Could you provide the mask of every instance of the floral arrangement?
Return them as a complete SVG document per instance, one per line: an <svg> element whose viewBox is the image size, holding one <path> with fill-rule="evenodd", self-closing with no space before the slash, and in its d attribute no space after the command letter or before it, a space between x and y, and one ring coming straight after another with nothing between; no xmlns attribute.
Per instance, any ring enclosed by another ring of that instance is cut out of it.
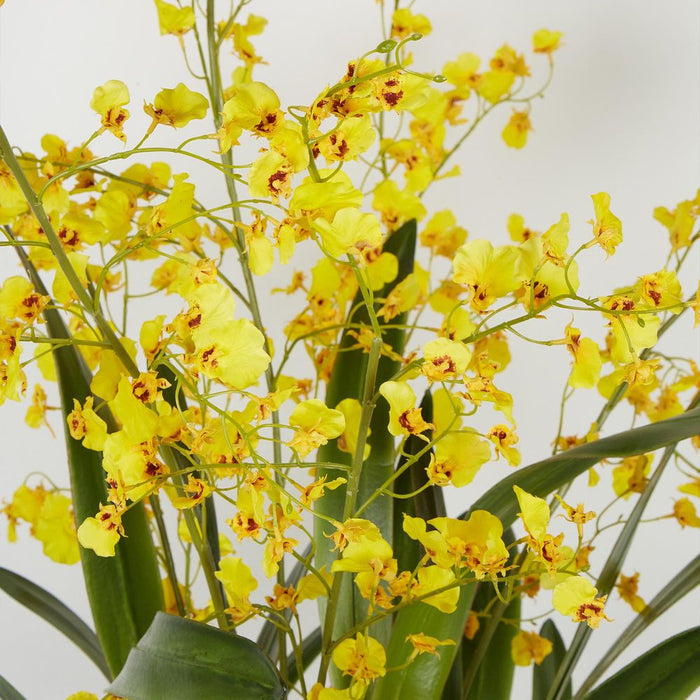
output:
<svg viewBox="0 0 700 700"><path fill-rule="evenodd" d="M0 128L0 215L4 252L22 266L0 284L0 403L30 400L25 419L31 428L51 430L46 411L59 403L66 435L66 484L30 475L4 501L10 541L32 534L54 562L82 565L94 630L38 584L0 567L0 587L67 634L106 675L109 697L174 698L510 698L514 667L533 665L533 699L639 697L660 687L668 698L685 697L700 684L697 657L700 627L679 632L601 683L602 676L635 636L697 585L700 560L683 561L652 601L640 597L638 574L624 575L625 558L660 479L676 481L680 494L662 516L697 529L700 372L693 358L670 356L657 346L664 335L700 319L700 290L682 290L679 275L698 239L699 196L653 213L670 237L667 261L613 289L584 295L578 278L596 275L588 256L593 248L612 256L622 241L622 224L606 191L591 194L591 221L582 229L563 214L541 233L516 214L509 217L507 246L466 234L457 208L429 211L423 195L459 173L452 157L484 120L505 118L501 136L508 148L523 149L532 128L530 110L551 82L562 33L540 28L526 53L505 43L488 59L462 51L434 74L413 61L412 48L432 31L426 15L381 2L385 39L364 47L309 104L283 106L273 87L256 78L262 60L254 45L267 20L248 11L244 0L230 8L155 0L160 33L181 44L187 74L143 103L151 123L142 135L130 132L131 92L121 80L110 79L94 90L95 131L76 147L49 133L38 155L23 150ZM502 378L515 336L571 358L550 456L522 466L513 398ZM612 623L605 606L613 591L638 613L579 687L572 689L572 673L597 627ZM599 392L600 415L573 436L563 433L563 412L579 389ZM226 186L227 201L211 202L186 171L195 162L215 173ZM480 493L472 483L483 467L496 460L511 466L510 474ZM584 504L604 469L613 473L608 505L594 512ZM571 319L537 340L529 335L549 313L564 309ZM620 406L629 407L635 426L606 435L606 420ZM443 492L452 486L463 491L464 512L448 513ZM167 146L176 130L209 119L198 135ZM159 313L140 320L135 304L156 299ZM532 84L530 60L546 67L544 81ZM611 546L592 554L609 528L618 528ZM579 328L594 317L603 343ZM23 697L0 675L2 697ZM523 602L543 601L544 614L530 614ZM39 371L43 380L29 392L26 373ZM287 316L279 328L266 325L281 307ZM577 627L568 645L558 629L565 624ZM81 691L72 700L97 697Z"/></svg>

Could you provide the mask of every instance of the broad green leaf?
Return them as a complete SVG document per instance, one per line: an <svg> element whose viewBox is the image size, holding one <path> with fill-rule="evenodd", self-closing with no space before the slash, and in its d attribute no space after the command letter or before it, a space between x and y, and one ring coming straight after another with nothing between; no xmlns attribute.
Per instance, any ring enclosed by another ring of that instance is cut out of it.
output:
<svg viewBox="0 0 700 700"><path fill-rule="evenodd" d="M427 441L411 434L405 442L397 467L399 474L391 490L399 494L411 494L423 489L414 496L395 500L394 509L393 542L394 554L398 562L398 571L414 570L423 554L421 544L407 536L403 529L404 514L428 520L447 515L442 488L434 485L424 488L428 480L426 472L433 450L426 449ZM433 414L432 395L427 389L420 404L423 418L427 423L431 423ZM426 430L421 436L432 441L432 431ZM401 471L411 458L418 458L409 466Z"/></svg>
<svg viewBox="0 0 700 700"><path fill-rule="evenodd" d="M582 697L598 680L615 660L637 636L669 608L689 592L700 584L700 555L694 559L675 576L671 578L667 584L633 620L604 655L578 691L576 697Z"/></svg>
<svg viewBox="0 0 700 700"><path fill-rule="evenodd" d="M533 495L543 497L552 492L604 458L632 456L652 451L691 437L700 431L700 409L693 409L675 417L646 426L625 431L567 451L533 464L518 471L500 482L475 502L470 510L460 517L467 517L472 510L484 509L499 517L505 529L515 521L519 507L511 486L516 484ZM409 609L398 612L394 627L401 630L402 635L423 631L418 625L412 623L413 612ZM426 662L435 667L430 669L428 676L433 680L446 678L451 660L444 656L439 658L433 657ZM393 635L387 658L387 667L399 666L406 659L398 643L394 643ZM441 686L425 683L421 689L420 696L422 700L440 699ZM460 597L460 603L454 615L454 628L464 628L469 610ZM438 630L441 613L429 607L422 622Z"/></svg>
<svg viewBox="0 0 700 700"><path fill-rule="evenodd" d="M486 697L495 700L509 700L514 672L514 664L511 654L511 641L518 631L519 625L511 622L520 618L521 598L517 595L506 605L496 596L491 582L480 582L478 586L471 609L478 613L487 612L487 617L482 617L480 627L473 640L463 639L461 648L463 672L463 692L468 700L479 700ZM502 537L507 546L515 540L512 530L508 528ZM519 558L517 549L512 548L509 565L514 565Z"/></svg>
<svg viewBox="0 0 700 700"><path fill-rule="evenodd" d="M198 622L162 613L157 614L149 630L132 650L123 669L107 691L134 700L213 700L277 700L285 697L286 691L274 666L254 643L240 636L230 634Z"/></svg>
<svg viewBox="0 0 700 700"><path fill-rule="evenodd" d="M672 418L612 435L558 454L521 469L502 480L474 503L470 511L481 509L487 510L501 519L505 529L515 521L519 507L512 488L516 484L532 495L544 497L605 458L633 456L656 450L700 433L700 409L693 409ZM469 517L467 512L460 517Z"/></svg>
<svg viewBox="0 0 700 700"><path fill-rule="evenodd" d="M52 594L36 584L20 575L0 567L0 589L53 626L69 639L89 657L108 679L112 677L103 653L96 635L77 615Z"/></svg>
<svg viewBox="0 0 700 700"><path fill-rule="evenodd" d="M607 596L612 589L619 575L645 509L660 481L661 477L675 450L675 444L671 444L664 451L652 475L628 516L613 546L608 553L606 561L596 582L599 596ZM591 636L592 629L586 625L579 625L572 641L560 665L548 697L552 699L561 700L565 683L569 680Z"/></svg>
<svg viewBox="0 0 700 700"><path fill-rule="evenodd" d="M2 676L0 674L0 697L3 700L26 700L25 696L20 693L13 685Z"/></svg>
<svg viewBox="0 0 700 700"><path fill-rule="evenodd" d="M371 434L367 441L371 448L371 454L364 463L358 489L357 505L361 504L376 492L381 485L391 478L394 468L394 437L387 431L389 407L381 398L374 408L370 425ZM357 342L346 330L342 336L326 394L326 404L332 408L345 398L362 400L368 355L359 349L347 350ZM416 222L412 219L392 234L384 244L383 250L394 254L398 258L399 268L397 278L378 293L377 298L386 297L393 287L413 271L416 239ZM366 617L368 604L358 593L349 576L344 575L335 622L335 636L341 634ZM361 516L377 524L386 539L391 541L393 525L393 503L390 497L382 496L375 499ZM336 555L330 549L328 536L333 529L328 522L319 518L315 520L316 568L324 566L329 570ZM343 517L346 489L342 487L326 493L317 503L317 509L322 514L340 521ZM317 462L325 463L351 464L352 456L338 449L337 440L333 440L318 450ZM399 355L404 351L405 331L401 327L382 328L382 339ZM369 314L360 291L353 303L348 323L369 325ZM375 388L394 375L399 368L399 363L383 355L379 360ZM372 635L385 643L388 639L390 620L386 620L372 627ZM346 476L346 472L334 469L318 468L318 477L326 476L329 481L340 476ZM403 314L391 320L391 326L399 326L406 322ZM319 602L323 618L325 614L325 599Z"/></svg>
<svg viewBox="0 0 700 700"><path fill-rule="evenodd" d="M514 665L511 655L511 642L518 630L517 626L503 622L503 618L510 620L518 619L520 615L521 599L517 594L506 607L498 601L490 607L491 617L483 621L478 635L471 643L466 639L462 641L462 661L465 677L463 684L466 690L469 680L469 688L466 696L468 700L480 700L485 697L494 700L509 700L514 674ZM466 676L471 670L472 658L478 667L472 679ZM480 590L488 591L488 586L480 586ZM485 653L472 656L477 650ZM486 596L488 601L494 596Z"/></svg>
<svg viewBox="0 0 700 700"><path fill-rule="evenodd" d="M700 686L700 627L694 627L666 640L633 661L586 696L584 700L609 700L615 698L627 700L683 700Z"/></svg>
<svg viewBox="0 0 700 700"><path fill-rule="evenodd" d="M553 620L549 619L542 626L539 635L552 642L552 651L543 661L540 665L535 665L533 671L532 700L545 700L554 680L559 666L566 652L566 647ZM570 679L566 686L563 699L571 700L572 691Z"/></svg>
<svg viewBox="0 0 700 700"><path fill-rule="evenodd" d="M389 645L387 649L387 668L396 668L378 680L373 696L373 700L405 700L412 697L422 700L440 697L455 659L464 630L464 622L470 609L476 586L471 584L461 588L457 610L451 614L443 613L424 603L417 603L406 608L397 615L392 631ZM431 654L422 654L411 663L406 665L412 649L411 644L406 641L407 635L419 632L444 640L451 639L456 645L439 647L439 657Z"/></svg>
<svg viewBox="0 0 700 700"><path fill-rule="evenodd" d="M139 503L129 508L121 520L127 536L121 539L114 557L98 557L92 550L80 549L83 574L97 635L112 674L118 673L126 659L130 649L147 630L156 612L163 608L163 595L156 555L143 504ZM65 418L73 409L73 398L83 403L90 394L90 373L80 353L73 344L54 348L53 354L61 402L74 512L78 523L98 512L100 504L106 504L108 500L101 453L84 448L81 442L71 438ZM43 312L48 333L54 339L71 339L71 335L58 311L49 306ZM46 295L46 290L37 272L22 250L18 248L24 266L38 292ZM112 431L116 422L104 406L99 412Z"/></svg>

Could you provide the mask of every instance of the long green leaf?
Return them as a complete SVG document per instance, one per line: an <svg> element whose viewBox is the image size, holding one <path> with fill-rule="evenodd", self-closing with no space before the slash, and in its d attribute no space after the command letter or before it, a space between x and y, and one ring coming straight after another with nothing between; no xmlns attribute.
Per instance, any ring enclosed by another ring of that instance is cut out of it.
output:
<svg viewBox="0 0 700 700"><path fill-rule="evenodd" d="M240 636L230 634L195 621L161 613L157 614L149 630L132 650L123 669L107 691L134 700L213 700L278 700L285 697L286 691L274 666L254 643Z"/></svg>
<svg viewBox="0 0 700 700"><path fill-rule="evenodd" d="M558 454L521 469L502 480L474 503L471 510L459 517L468 517L470 511L481 509L487 510L501 519L505 529L515 521L519 507L512 488L515 484L535 496L544 497L603 459L627 457L654 451L700 433L700 409L693 409L672 418L612 435Z"/></svg>
<svg viewBox="0 0 700 700"><path fill-rule="evenodd" d="M488 616L479 629L473 640L462 639L463 696L470 700L489 698L493 700L509 700L514 674L514 664L511 653L511 641L518 631L519 624L513 624L512 620L520 620L521 598L517 593L508 604L498 599L490 582L481 582L478 587L471 609L478 613L487 612ZM511 528L504 532L503 541L509 546L515 539ZM508 565L515 565L521 557L513 547Z"/></svg>
<svg viewBox="0 0 700 700"><path fill-rule="evenodd" d="M403 528L404 514L421 518L427 521L433 518L446 516L446 511L443 490L435 485L426 486L428 479L426 472L433 450L425 450L426 444L425 440L410 434L403 447L402 454L397 465L397 472L401 472L394 483L393 490L400 494L410 494L422 489L418 494L409 498L396 500L394 509L393 540L394 555L397 559L399 571L414 570L422 556L420 543L407 536ZM427 389L420 404L423 418L427 423L431 423L433 415L432 394ZM426 430L421 436L428 440L432 440L432 430ZM410 459L416 459L410 466L403 468Z"/></svg>
<svg viewBox="0 0 700 700"><path fill-rule="evenodd" d="M540 664L535 666L533 671L532 700L545 700L549 690L556 676L557 670L566 652L566 648L562 638L554 622L549 618L543 625L538 634L552 643L552 649L550 653ZM564 700L571 700L572 688L569 679L563 696Z"/></svg>
<svg viewBox="0 0 700 700"><path fill-rule="evenodd" d="M675 442L666 448L644 490L640 495L625 522L614 544L609 553L596 583L599 595L606 596L612 589L621 571L626 556L632 544L636 531L645 509L661 479L661 477L675 450ZM591 636L592 629L586 625L579 625L572 641L559 668L548 697L553 700L561 700L565 683L569 680ZM694 407L700 400L700 395L696 395L692 405Z"/></svg>
<svg viewBox="0 0 700 700"><path fill-rule="evenodd" d="M594 686L597 681L615 660L639 634L675 603L700 584L700 554L669 581L666 585L634 619L622 633L591 672L576 694L577 699L581 697Z"/></svg>
<svg viewBox="0 0 700 700"><path fill-rule="evenodd" d="M0 674L0 697L3 700L26 700L25 696L20 693L13 685L2 676Z"/></svg>
<svg viewBox="0 0 700 700"><path fill-rule="evenodd" d="M546 459L524 468L500 482L475 502L470 510L460 517L467 517L472 510L484 509L499 517L505 529L515 521L519 507L511 486L516 484L533 495L543 497L555 490L604 458L632 456L652 451L691 437L700 431L700 409L693 409L675 417L646 426L625 431L573 449ZM446 654L439 658L431 656L422 663L431 667L426 673L426 677L432 681L421 684L416 680L415 690L419 689L422 700L438 700L443 688L432 683L437 680L446 678L452 661ZM409 608L398 614L394 627L404 635L424 631L412 622L413 612ZM405 661L405 655L397 642L390 645L387 658L387 667L397 666ZM464 628L469 609L460 599L457 611L451 616L454 620L454 628ZM420 623L428 624L431 629L440 630L439 620L441 615L438 610L428 609ZM381 694L378 699L385 700Z"/></svg>
<svg viewBox="0 0 700 700"><path fill-rule="evenodd" d="M131 648L147 630L156 612L163 609L164 603L156 555L143 504L132 505L121 520L127 536L120 541L114 557L98 557L92 550L80 549L82 568L96 632L112 675L118 673L124 663ZM82 356L73 344L56 347L53 353L61 402L74 512L77 523L96 514L100 505L108 502L106 485L101 453L87 449L70 435L65 417L73 410L73 398L83 403L90 394L90 373ZM54 339L71 340L71 335L58 311L48 306L43 313L49 335ZM22 250L17 248L29 276L38 292L45 294L46 290L36 270ZM116 422L104 406L99 412L112 431Z"/></svg>
<svg viewBox="0 0 700 700"><path fill-rule="evenodd" d="M96 635L79 617L56 597L44 589L23 576L0 567L0 589L53 626L80 648L95 664L107 678L111 679L110 671Z"/></svg>
<svg viewBox="0 0 700 700"><path fill-rule="evenodd" d="M439 698L455 659L464 630L464 622L471 607L476 585L471 584L461 588L457 609L454 613L446 614L424 603L417 603L408 607L397 615L387 650L387 668L394 668L378 681L372 696L373 700L404 700L408 698L418 698L422 700L429 698ZM439 648L439 657L429 654L422 654L409 664L407 663L412 650L411 644L406 641L408 635L420 632L444 641L449 639L455 642L455 646L443 646Z"/></svg>
<svg viewBox="0 0 700 700"><path fill-rule="evenodd" d="M666 640L633 661L586 696L585 700L610 700L616 698L627 700L683 700L700 686L700 627L695 627Z"/></svg>
<svg viewBox="0 0 700 700"><path fill-rule="evenodd" d="M382 399L374 408L370 424L371 433L367 441L371 448L371 454L364 463L358 489L358 504L362 503L393 475L395 439L387 430L389 408ZM360 349L348 349L357 344L355 339L347 330L343 333L326 394L326 404L333 408L344 398L362 399L368 356ZM413 271L416 240L416 223L413 219L397 229L385 242L383 250L396 255L399 265L397 278L377 294L379 298L387 296L393 287ZM368 604L358 593L349 576L344 576L335 621L335 636L343 633L366 617ZM381 496L373 501L363 515L378 526L387 540L391 540L393 527L392 500L389 496ZM331 550L328 537L333 528L326 521L319 518L315 520L316 568L325 567L329 570L336 555ZM341 487L324 495L317 503L318 512L340 521L343 517L346 489ZM406 321L402 315L392 320L392 328L382 327L382 340L400 355L404 348L405 330L399 326ZM352 457L339 449L334 439L318 450L318 462L350 465ZM353 303L349 323L369 325L369 313L360 291ZM376 386L393 376L399 368L398 362L382 355L377 371ZM388 641L390 619L373 626L372 634L383 642ZM318 476L326 476L329 481L347 474L339 470L318 468ZM325 614L325 599L319 601L322 618Z"/></svg>

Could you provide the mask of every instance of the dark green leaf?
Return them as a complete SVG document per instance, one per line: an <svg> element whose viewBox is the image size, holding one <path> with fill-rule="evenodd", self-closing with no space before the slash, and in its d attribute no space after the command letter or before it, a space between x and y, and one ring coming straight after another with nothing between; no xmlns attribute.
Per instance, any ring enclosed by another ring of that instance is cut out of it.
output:
<svg viewBox="0 0 700 700"><path fill-rule="evenodd" d="M121 520L127 536L121 539L114 557L98 557L92 550L80 549L83 573L96 631L105 657L113 675L120 670L130 650L148 628L157 610L163 609L163 595L156 555L143 504L139 503L130 507ZM53 354L61 402L74 512L77 523L98 513L100 504L106 504L108 500L101 453L84 448L81 442L71 437L65 417L73 410L73 398L83 403L90 394L91 376L82 356L74 344L54 348ZM72 340L71 334L58 311L49 306L43 312L49 336L55 339ZM46 290L37 272L22 250L17 248L24 266L37 291L45 295ZM112 431L116 429L114 420L105 405L99 412Z"/></svg>
<svg viewBox="0 0 700 700"><path fill-rule="evenodd" d="M357 504L361 504L375 493L381 485L391 478L394 468L394 438L387 430L389 408L385 400L380 400L374 408L370 424L371 433L367 441L371 448L371 454L364 463L359 482ZM362 400L368 357L361 349L347 349L356 344L356 339L346 330L342 336L326 394L326 404L333 408L346 397ZM385 242L383 250L397 256L399 267L397 278L378 293L377 298L387 297L392 288L413 271L417 230L415 220L411 220L394 232ZM366 617L368 602L360 596L349 577L344 576L335 623L335 636L340 635ZM362 515L378 526L386 539L391 541L393 526L393 501L386 495L375 499ZM324 520L319 518L315 520L316 568L326 567L329 571L336 554L331 551L328 536L333 528ZM346 490L342 487L326 493L317 503L319 513L342 521ZM338 449L337 441L333 440L319 449L317 461L350 465L352 456ZM382 328L382 339L399 355L404 351L405 331L402 327ZM399 370L399 362L382 355L379 361L376 379L376 388ZM353 304L348 323L369 325L369 312L359 291ZM390 618L372 627L372 635L384 644L388 641ZM329 481L347 474L339 470L318 468L318 476L326 476ZM405 314L391 320L392 327L405 323ZM325 601L320 599L321 612L325 615Z"/></svg>
<svg viewBox="0 0 700 700"><path fill-rule="evenodd" d="M0 697L3 700L26 700L25 696L23 695L11 684L4 677L0 675Z"/></svg>
<svg viewBox="0 0 700 700"><path fill-rule="evenodd" d="M424 603L418 603L405 608L396 618L387 652L387 667L398 669L389 672L378 681L373 696L373 700L395 700L440 698L456 656L464 629L464 622L470 609L476 586L472 584L461 588L457 610L451 614L445 614ZM413 645L406 641L407 635L419 632L444 640L451 639L456 645L439 647L439 656L423 654L406 666Z"/></svg>
<svg viewBox="0 0 700 700"><path fill-rule="evenodd" d="M277 700L285 697L286 691L274 666L255 644L249 640L194 621L158 612L148 631L131 652L123 669L108 689L112 693L134 700L242 700Z"/></svg>
<svg viewBox="0 0 700 700"><path fill-rule="evenodd" d="M693 409L673 418L613 435L554 456L524 468L500 482L475 502L470 510L460 517L468 517L469 513L478 509L485 509L500 518L505 528L509 527L517 517L518 505L512 487L515 483L533 495L543 497L565 484L604 458L632 456L652 451L690 437L700 432L700 409ZM422 630L410 623L415 612L410 608L399 612L394 627L404 635ZM431 657L430 663L446 667L431 669L432 678L446 678L452 660L446 655L440 658ZM392 632L392 643L388 649L387 666L400 665L406 659L398 642L394 642ZM454 629L465 625L470 606L463 604L460 597L460 603L454 615ZM440 697L441 688L434 685L424 685L419 694L422 700L432 700ZM439 629L440 612L426 606L425 621L431 628ZM421 685L416 678L415 690Z"/></svg>
<svg viewBox="0 0 700 700"><path fill-rule="evenodd" d="M693 409L675 417L645 426L618 433L558 454L519 470L501 481L475 502L470 510L460 517L468 517L469 512L479 509L487 510L501 519L504 527L508 527L515 521L519 507L512 488L516 484L532 495L544 497L603 459L614 457L627 457L653 451L700 433L700 409Z"/></svg>
<svg viewBox="0 0 700 700"><path fill-rule="evenodd" d="M700 554L686 566L676 575L672 577L668 583L633 620L604 655L577 692L577 697L581 696L591 688L614 661L639 634L676 602L700 584Z"/></svg>
<svg viewBox="0 0 700 700"><path fill-rule="evenodd" d="M407 536L403 529L404 514L428 520L447 515L442 488L432 484L413 497L402 499L395 499L394 506L393 547L399 570L414 570L422 556L422 548L417 541ZM393 490L400 494L414 493L425 486L428 480L426 472L433 450L426 450L427 441L411 434L404 444L403 453L398 462L397 471L401 473L394 482ZM428 389L424 395L420 405L423 418L427 423L431 423L433 415L432 395ZM420 455L410 466L401 471L410 458ZM428 430L421 435L428 440L432 440L432 431Z"/></svg>
<svg viewBox="0 0 700 700"><path fill-rule="evenodd" d="M552 651L543 661L540 665L535 665L533 672L532 700L545 700L557 674L557 670L566 652L566 647L553 621L548 619L543 625L539 633L544 638L552 642ZM569 679L563 695L563 700L570 700L572 695L571 681Z"/></svg>
<svg viewBox="0 0 700 700"><path fill-rule="evenodd" d="M108 666L96 635L77 615L52 594L20 575L0 567L0 588L22 605L36 614L57 629L75 644L89 657L108 679L112 677Z"/></svg>
<svg viewBox="0 0 700 700"><path fill-rule="evenodd" d="M498 598L490 582L480 582L471 609L478 613L487 613L487 617L480 617L481 625L473 640L462 639L463 688L468 700L479 700L483 698L490 698L494 700L509 700L514 672L514 664L511 654L511 641L518 631L519 623L512 623L520 618L521 598L517 593L507 605ZM504 532L503 541L509 546L515 539L511 528ZM512 548L508 565L514 565L519 558L518 549Z"/></svg>
<svg viewBox="0 0 700 700"><path fill-rule="evenodd" d="M666 640L633 661L586 696L584 700L609 700L618 698L626 700L685 700L700 684L700 627L695 627Z"/></svg>

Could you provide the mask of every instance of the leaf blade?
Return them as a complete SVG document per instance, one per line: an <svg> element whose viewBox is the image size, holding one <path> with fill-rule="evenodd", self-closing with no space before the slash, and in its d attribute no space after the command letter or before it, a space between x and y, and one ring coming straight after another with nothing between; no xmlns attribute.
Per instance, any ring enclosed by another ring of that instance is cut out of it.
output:
<svg viewBox="0 0 700 700"><path fill-rule="evenodd" d="M96 635L81 618L51 593L24 577L0 566L0 588L19 603L36 614L54 627L69 639L89 657L102 672L107 679L111 679L110 669L105 658Z"/></svg>
<svg viewBox="0 0 700 700"><path fill-rule="evenodd" d="M198 700L203 697L212 700L222 700L234 697L240 700L282 700L287 692L274 666L254 643L238 635L232 635L195 621L159 612L148 630L131 652L127 661L119 675L109 687L108 692L135 700Z"/></svg>
<svg viewBox="0 0 700 700"><path fill-rule="evenodd" d="M700 665L699 661L700 637L700 625L667 639L636 659L584 697L587 700L607 700L611 698L625 698L625 700L680 700L689 696L700 684Z"/></svg>

